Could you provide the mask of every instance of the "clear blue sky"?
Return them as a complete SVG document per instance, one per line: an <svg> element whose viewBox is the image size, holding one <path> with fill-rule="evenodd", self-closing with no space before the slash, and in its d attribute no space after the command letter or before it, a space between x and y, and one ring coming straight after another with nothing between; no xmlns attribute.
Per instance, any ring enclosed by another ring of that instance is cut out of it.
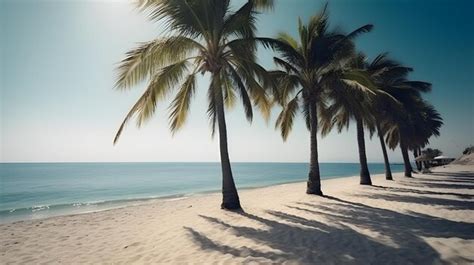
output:
<svg viewBox="0 0 474 265"><path fill-rule="evenodd" d="M144 15L137 12L128 1L46 1L0 0L0 42L1 136L0 161L219 161L217 139L211 139L206 112L206 92L208 81L204 78L199 81L199 90L191 107L191 114L185 127L172 138L167 127L168 101L161 103L155 117L138 131L132 123L127 128L117 146L112 146L112 140L119 123L143 90L143 85L129 92L119 92L112 89L116 73L114 69L125 53L139 42L149 40L160 36L160 25L149 22ZM415 68L412 78L433 83L433 91L426 96L442 114L445 124L438 139L432 139L432 147L439 148L451 156L458 156L464 147L474 143L474 42L473 1L447 1L369 0L359 1L340 0L329 2L331 24L348 31L367 23L375 24L374 31L359 38L358 47L372 58L379 53L386 51L405 64ZM250 126L245 120L242 110L239 106L228 113L229 146L231 161L284 161L307 162L309 154L309 136L300 116L287 142L283 143L273 124L278 110L273 110L273 118L268 125L258 116ZM294 35L298 16L306 19L321 8L323 1L279 0L273 13L260 16L258 25L260 36L272 36L282 30ZM352 128L341 134L332 134L320 141L320 161L358 161L356 135ZM368 161L382 161L378 140L367 141ZM262 50L258 54L262 62L271 69L271 52ZM399 162L401 158L399 150L389 153L392 161Z"/></svg>

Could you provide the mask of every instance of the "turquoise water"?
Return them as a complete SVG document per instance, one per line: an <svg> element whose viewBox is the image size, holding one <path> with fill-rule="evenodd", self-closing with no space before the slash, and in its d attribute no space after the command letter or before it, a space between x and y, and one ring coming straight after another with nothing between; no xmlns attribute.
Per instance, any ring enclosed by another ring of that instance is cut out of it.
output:
<svg viewBox="0 0 474 265"><path fill-rule="evenodd" d="M87 212L107 209L146 202L154 198L168 197L172 199L204 192L219 191L221 183L220 163L215 163L0 163L0 222L9 222L19 220L33 219L66 214ZM308 168L307 163L233 163L232 167L237 187L242 188L258 187L306 180ZM359 165L355 163L320 163L322 179L334 178L357 175L359 171ZM383 164L372 163L369 167L372 174L385 172ZM402 171L402 165L392 165L393 172Z"/></svg>

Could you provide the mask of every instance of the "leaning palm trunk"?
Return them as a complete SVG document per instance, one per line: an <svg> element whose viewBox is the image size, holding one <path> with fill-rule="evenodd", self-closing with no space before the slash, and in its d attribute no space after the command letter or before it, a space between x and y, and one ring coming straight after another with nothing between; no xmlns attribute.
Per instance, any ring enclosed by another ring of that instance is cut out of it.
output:
<svg viewBox="0 0 474 265"><path fill-rule="evenodd" d="M241 209L239 198L233 177L229 158L227 140L227 135L225 117L223 99L222 91L219 87L219 89L215 89L216 93L216 106L217 118L219 133L220 152L221 160L221 165L223 181L222 182L222 188L223 200L221 206L222 209Z"/></svg>
<svg viewBox="0 0 474 265"><path fill-rule="evenodd" d="M417 161L416 162L416 158L420 155L421 155L421 153L418 148L415 148L413 151L413 155L415 160L415 164L417 168L417 170L421 172L422 168L422 163Z"/></svg>
<svg viewBox="0 0 474 265"><path fill-rule="evenodd" d="M417 169L421 172L423 168L423 163L421 162L417 162ZM418 156L422 154L421 149L421 148L416 149L418 150L417 154Z"/></svg>
<svg viewBox="0 0 474 265"><path fill-rule="evenodd" d="M310 123L311 121L310 128L310 163L309 170L310 168L307 184L307 188L306 193L308 194L323 195L321 189L320 174L318 158L317 135L317 129L318 123L317 112L315 103L310 103Z"/></svg>
<svg viewBox="0 0 474 265"><path fill-rule="evenodd" d="M384 159L385 169L385 174L386 180L393 180L389 161L385 143L383 134L380 128L380 126L377 122L376 127L377 125L377 132L379 137L382 150Z"/></svg>
<svg viewBox="0 0 474 265"><path fill-rule="evenodd" d="M405 177L412 177L412 169L409 158L408 150L404 142L402 137L401 136L400 143L400 147L402 154L404 162L405 170Z"/></svg>
<svg viewBox="0 0 474 265"><path fill-rule="evenodd" d="M357 137L359 150L360 170L360 184L363 185L372 185L371 179L367 163L366 153L365 146L364 132L363 121L358 117L356 117L357 129Z"/></svg>

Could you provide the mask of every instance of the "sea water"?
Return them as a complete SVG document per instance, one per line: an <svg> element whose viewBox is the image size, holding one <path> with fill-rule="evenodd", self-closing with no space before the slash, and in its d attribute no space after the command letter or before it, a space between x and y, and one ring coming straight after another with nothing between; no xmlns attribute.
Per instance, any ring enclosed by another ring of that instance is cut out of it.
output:
<svg viewBox="0 0 474 265"><path fill-rule="evenodd" d="M0 223L69 214L89 212L145 203L158 198L177 199L206 192L219 191L221 186L221 172L220 163L207 163L0 163ZM232 163L233 174L238 189L264 186L303 181L307 180L308 168L308 163ZM359 163L320 163L320 170L322 179L326 179L358 175L359 171ZM369 163L370 173L375 174L384 173L384 165L380 163ZM403 165L392 165L392 172L402 171Z"/></svg>

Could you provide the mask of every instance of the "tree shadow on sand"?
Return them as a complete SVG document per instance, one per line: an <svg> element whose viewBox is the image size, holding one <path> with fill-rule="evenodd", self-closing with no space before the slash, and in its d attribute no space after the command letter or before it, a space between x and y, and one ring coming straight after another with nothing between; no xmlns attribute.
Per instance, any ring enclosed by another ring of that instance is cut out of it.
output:
<svg viewBox="0 0 474 265"><path fill-rule="evenodd" d="M445 183L435 183L421 179L413 179L415 180L406 181L402 181L400 182L404 185L415 187L422 187L436 189L459 189L470 190L474 189L474 185L465 184Z"/></svg>
<svg viewBox="0 0 474 265"><path fill-rule="evenodd" d="M452 179L458 179L469 180L473 181L474 179L474 173L471 171L465 171L451 172L447 172L438 171L434 172L428 173L428 175L439 176L447 176L447 178Z"/></svg>
<svg viewBox="0 0 474 265"><path fill-rule="evenodd" d="M205 220L216 225L217 229L221 229L235 236L248 238L260 245L265 245L272 250L263 251L246 247L236 247L212 240L209 236L186 226L185 228L197 245L206 250L212 250L231 255L244 258L248 261L279 263L286 261L295 261L302 264L446 264L441 259L439 253L428 244L420 237L439 237L443 238L456 237L466 239L474 239L474 225L470 223L452 221L416 213L405 214L389 210L372 207L361 203L354 203L326 195L327 200L318 204L308 203L296 203L287 206L290 213L286 212L268 210L263 217L244 212L238 213L233 213L263 224L267 229L261 229L233 224L214 217L202 216ZM372 233L380 234L375 239L360 232L359 228ZM325 222L314 220L311 215L323 217ZM459 262L474 262L466 258L460 258Z"/></svg>
<svg viewBox="0 0 474 265"><path fill-rule="evenodd" d="M405 193L409 193L423 195L440 195L455 196L461 199L474 199L474 195L462 193L446 192L423 190L409 188L393 187L382 186L376 185L372 185L371 188L380 189L382 189L391 192Z"/></svg>

